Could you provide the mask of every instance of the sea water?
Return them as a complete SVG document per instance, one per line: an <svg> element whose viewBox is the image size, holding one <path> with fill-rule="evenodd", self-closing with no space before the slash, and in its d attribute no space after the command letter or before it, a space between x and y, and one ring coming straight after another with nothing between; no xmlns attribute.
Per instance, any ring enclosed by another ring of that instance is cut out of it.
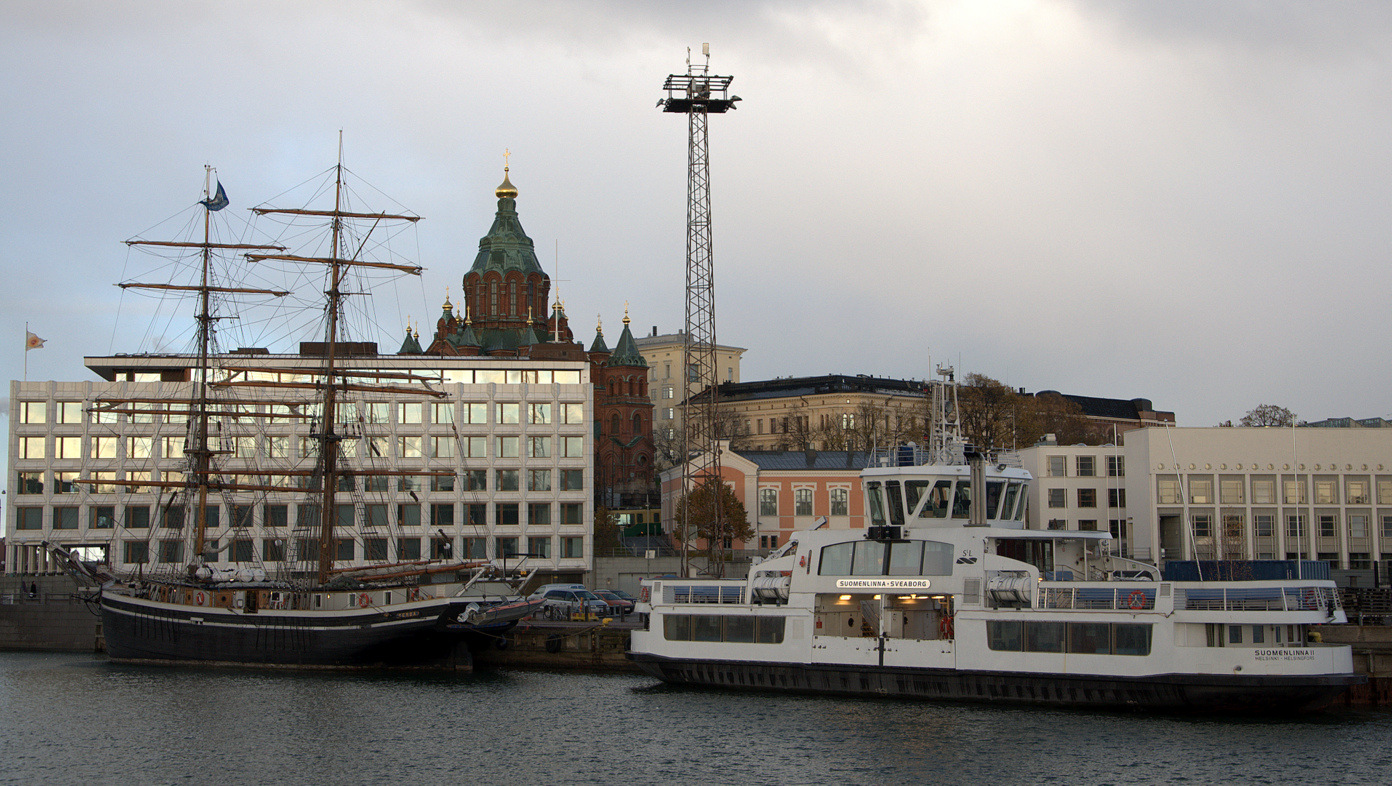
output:
<svg viewBox="0 0 1392 786"><path fill-rule="evenodd" d="M934 784L1280 784L1301 782L1386 784L1392 781L1392 712L1363 710L1284 718L1156 716L897 700L796 696L668 687L642 676L539 672L500 672L460 675L425 672L322 673L113 665L100 656L0 653L0 784L470 784Z"/></svg>

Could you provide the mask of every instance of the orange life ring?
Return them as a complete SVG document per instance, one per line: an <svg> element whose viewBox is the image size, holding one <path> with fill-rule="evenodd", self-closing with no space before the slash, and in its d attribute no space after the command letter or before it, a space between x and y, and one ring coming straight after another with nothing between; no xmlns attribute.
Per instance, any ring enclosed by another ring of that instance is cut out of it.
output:
<svg viewBox="0 0 1392 786"><path fill-rule="evenodd" d="M1133 590L1128 597L1128 606L1133 610L1139 610L1145 607L1147 599L1145 593L1139 590Z"/></svg>
<svg viewBox="0 0 1392 786"><path fill-rule="evenodd" d="M370 596L366 593L361 593L358 599L358 604L360 608L365 608L369 606L371 601Z"/></svg>
<svg viewBox="0 0 1392 786"><path fill-rule="evenodd" d="M799 556L799 567L805 567L807 563L806 555Z"/></svg>
<svg viewBox="0 0 1392 786"><path fill-rule="evenodd" d="M940 619L940 632L945 639L955 639L954 620L953 616L945 616Z"/></svg>
<svg viewBox="0 0 1392 786"><path fill-rule="evenodd" d="M195 597L196 605L203 606L205 601L205 596L203 592L199 591Z"/></svg>

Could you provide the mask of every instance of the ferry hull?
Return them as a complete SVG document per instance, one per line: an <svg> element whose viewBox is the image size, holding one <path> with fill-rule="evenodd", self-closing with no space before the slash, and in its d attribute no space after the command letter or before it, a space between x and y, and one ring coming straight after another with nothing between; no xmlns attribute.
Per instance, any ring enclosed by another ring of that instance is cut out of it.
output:
<svg viewBox="0 0 1392 786"><path fill-rule="evenodd" d="M1101 709L1236 712L1295 712L1316 710L1332 702L1351 686L1365 681L1358 675L1281 676L1214 676L1171 674L1140 678L914 668L825 666L810 664L678 659L630 652L628 657L647 673L665 682L721 688L1076 707Z"/></svg>
<svg viewBox="0 0 1392 786"><path fill-rule="evenodd" d="M250 614L210 608L193 608L104 593L101 599L101 614L107 653L113 660L127 662L163 662L318 668L400 666L471 667L468 645L485 645L517 624L515 619L478 625L457 622L458 615L467 611L467 602L450 601L343 612L280 612L265 610Z"/></svg>

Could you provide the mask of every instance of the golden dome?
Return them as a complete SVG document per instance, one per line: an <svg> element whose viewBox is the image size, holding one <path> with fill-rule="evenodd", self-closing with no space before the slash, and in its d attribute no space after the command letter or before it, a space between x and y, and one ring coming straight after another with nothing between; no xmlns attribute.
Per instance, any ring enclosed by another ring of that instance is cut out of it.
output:
<svg viewBox="0 0 1392 786"><path fill-rule="evenodd" d="M500 199L505 198L516 198L518 194L516 187L510 182L508 175L508 167L505 166L505 174L503 182L499 185L495 192L496 197Z"/></svg>

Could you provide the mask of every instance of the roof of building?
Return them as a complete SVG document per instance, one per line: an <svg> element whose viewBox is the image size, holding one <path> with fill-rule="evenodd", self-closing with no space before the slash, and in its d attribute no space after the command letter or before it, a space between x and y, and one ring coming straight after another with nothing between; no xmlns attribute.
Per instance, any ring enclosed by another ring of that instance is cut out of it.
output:
<svg viewBox="0 0 1392 786"><path fill-rule="evenodd" d="M672 345L682 345L685 341L685 333L681 331L667 334L656 334L656 326L652 334L636 337L635 342L640 349L645 348ZM747 348L716 343L717 350L732 351L739 353L746 352Z"/></svg>
<svg viewBox="0 0 1392 786"><path fill-rule="evenodd" d="M799 450L797 451L732 451L737 455L754 463L762 470L862 470L869 464L870 453L865 451L831 451Z"/></svg>
<svg viewBox="0 0 1392 786"><path fill-rule="evenodd" d="M482 273L488 270L494 270L501 273L514 269L525 274L537 273L545 275L535 255L533 242L526 234L521 225L516 208L517 189L509 182L506 167L504 182L497 190L498 206L494 221L488 233L479 242L479 250L470 272Z"/></svg>
<svg viewBox="0 0 1392 786"><path fill-rule="evenodd" d="M1392 421L1379 417L1356 419L1349 417L1340 417L1338 418L1328 418L1324 420L1299 424L1300 426L1322 428L1392 428Z"/></svg>
<svg viewBox="0 0 1392 786"><path fill-rule="evenodd" d="M408 325L405 339L400 349L397 354L422 354L422 349L418 339L413 335L412 331Z"/></svg>
<svg viewBox="0 0 1392 786"><path fill-rule="evenodd" d="M752 382L726 383L719 384L719 397L721 401L745 400L810 395L845 393L865 393L920 397L925 396L925 383L917 380L905 380L858 375L826 375L815 377L794 377Z"/></svg>
<svg viewBox="0 0 1392 786"><path fill-rule="evenodd" d="M629 319L626 313L623 322L624 326L621 335L612 355L607 362L607 366L620 366L647 367L647 362L638 351L629 326Z"/></svg>
<svg viewBox="0 0 1392 786"><path fill-rule="evenodd" d="M1173 420L1174 412L1163 412L1155 410L1151 400L1142 398L1126 400L1066 394L1053 390L1042 390L1029 395L1036 397L1047 395L1056 395L1078 404L1085 415L1091 418L1102 418L1135 421L1141 420L1144 412L1152 413L1160 419Z"/></svg>

